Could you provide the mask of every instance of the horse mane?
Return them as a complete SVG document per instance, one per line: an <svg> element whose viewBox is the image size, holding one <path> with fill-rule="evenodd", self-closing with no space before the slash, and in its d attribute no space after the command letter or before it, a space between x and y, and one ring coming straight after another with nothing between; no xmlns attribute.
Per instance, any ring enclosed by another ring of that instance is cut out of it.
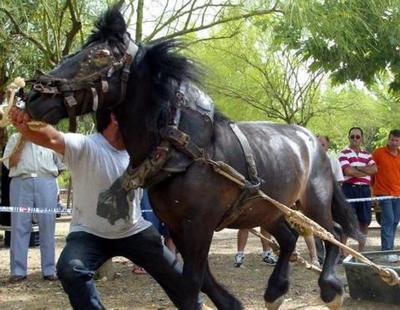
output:
<svg viewBox="0 0 400 310"><path fill-rule="evenodd" d="M142 46L146 52L138 54L135 61L137 63L144 61L150 70L151 74L156 75L160 81L167 79L172 79L180 82L183 81L190 81L201 87L202 83L202 79L204 71L200 64L183 55L181 51L188 50L187 44L182 41L174 39L168 40L157 40L148 45Z"/></svg>
<svg viewBox="0 0 400 310"><path fill-rule="evenodd" d="M203 78L206 69L199 63L185 56L182 52L188 49L187 44L179 40L173 39L168 40L159 40L147 45L141 45L135 60L135 69L139 75L148 70L153 79L154 86L153 88L157 95L157 100L160 105L169 100L171 96L175 96L175 91L181 82L187 82L192 83L204 91ZM216 108L215 111L215 121L232 121Z"/></svg>
<svg viewBox="0 0 400 310"><path fill-rule="evenodd" d="M94 42L104 42L109 40L113 41L117 40L124 43L124 35L130 33L127 33L127 26L123 16L120 12L120 9L118 5L115 5L106 11L99 17L95 23L95 29L92 30L92 34L88 38L84 46L86 46Z"/></svg>

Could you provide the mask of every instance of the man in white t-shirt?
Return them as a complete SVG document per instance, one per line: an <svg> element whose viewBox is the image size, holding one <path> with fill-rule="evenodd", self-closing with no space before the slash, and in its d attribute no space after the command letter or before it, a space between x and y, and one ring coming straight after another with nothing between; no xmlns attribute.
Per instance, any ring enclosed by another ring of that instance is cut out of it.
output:
<svg viewBox="0 0 400 310"><path fill-rule="evenodd" d="M98 133L87 136L69 133L65 134L48 125L37 131L30 130L26 124L30 119L27 113L13 108L10 114L12 122L25 138L37 144L52 149L63 156L63 162L70 168L74 190L74 205L70 230L66 240L66 245L61 254L57 266L57 273L74 309L105 309L100 301L93 278L94 273L104 262L115 256L123 256L129 259L134 263L143 267L162 287L176 306L180 307L182 303L184 288L182 287L181 270L174 260L174 256L162 244L160 235L151 223L144 220L141 214L140 205L142 190L136 190L133 201L128 209L115 207L111 210L98 210L97 201L99 193L109 188L128 166L129 160L115 117L110 111L98 111L96 117Z"/></svg>

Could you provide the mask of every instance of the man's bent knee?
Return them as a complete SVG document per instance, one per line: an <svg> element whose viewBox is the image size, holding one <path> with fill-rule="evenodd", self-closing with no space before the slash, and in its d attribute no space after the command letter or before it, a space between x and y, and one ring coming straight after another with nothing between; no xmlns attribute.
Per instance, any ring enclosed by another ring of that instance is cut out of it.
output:
<svg viewBox="0 0 400 310"><path fill-rule="evenodd" d="M94 271L87 270L87 269L81 260L77 259L74 259L67 262L60 260L57 265L57 275L59 279L63 282L72 282L82 280L88 280L94 277Z"/></svg>

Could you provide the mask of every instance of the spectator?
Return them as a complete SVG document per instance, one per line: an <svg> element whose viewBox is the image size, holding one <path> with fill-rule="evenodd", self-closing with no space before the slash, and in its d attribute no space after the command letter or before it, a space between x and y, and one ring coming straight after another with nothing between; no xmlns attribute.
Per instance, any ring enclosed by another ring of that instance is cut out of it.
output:
<svg viewBox="0 0 400 310"><path fill-rule="evenodd" d="M324 150L328 156L331 166L333 174L333 176L336 182L340 185L341 185L344 180L344 178L342 170L339 162L337 158L337 157L330 153L329 154L330 140L328 136L318 136L319 141ZM324 245L321 239L314 237L315 239L315 244L319 263L322 264L324 260L325 254L325 250Z"/></svg>
<svg viewBox="0 0 400 310"><path fill-rule="evenodd" d="M248 238L249 233L249 229L239 229L237 236L237 252L234 258L235 267L239 267L243 264L244 258L244 251ZM261 238L260 238L263 250L262 255L262 259L267 265L274 266L276 263L276 259L271 250L271 248L267 241ZM267 238L270 238L271 236L265 229L261 228L260 233Z"/></svg>
<svg viewBox="0 0 400 310"><path fill-rule="evenodd" d="M373 158L376 163L378 170L374 177L373 184L373 192L375 196L400 196L400 155L399 151L400 141L400 130L395 129L395 130L390 131L387 145L376 149L372 154ZM385 251L394 249L394 242L396 234L396 230L400 217L400 198L381 200L379 203L381 211L381 249ZM387 258L388 262L397 262L400 258L394 254L389 254Z"/></svg>
<svg viewBox="0 0 400 310"><path fill-rule="evenodd" d="M328 136L318 136L319 141L321 145L327 154L330 161L331 166L334 178L336 182L340 185L341 185L344 180L344 177L340 163L336 156L335 156L330 153L329 152L330 140Z"/></svg>
<svg viewBox="0 0 400 310"><path fill-rule="evenodd" d="M4 156L9 158L4 161L5 166L11 170L9 174L11 178L10 189L10 204L13 206L46 209L56 209L57 205L57 188L56 178L59 173L60 164L57 159L56 155L50 150L42 147L20 138L20 134L15 134L10 137L5 149ZM37 219L39 227L39 236L41 256L41 264L43 279L51 281L57 280L55 273L55 223L56 213L50 213L36 214L28 213L11 213L10 268L11 273L10 282L19 282L25 280L27 276L27 257L33 217Z"/></svg>
<svg viewBox="0 0 400 310"><path fill-rule="evenodd" d="M161 242L161 238L156 229L142 217L139 206L142 193L141 189L135 190L132 199L129 204L129 209L121 208L116 204L114 208L104 210L96 207L99 194L111 186L114 182L125 170L129 162L129 156L125 148L122 137L119 131L118 123L113 113L107 109L97 111L96 116L98 133L87 136L72 133L64 134L49 125L37 131L31 131L26 124L30 119L28 114L13 107L10 113L12 122L24 137L44 146L52 149L63 156L63 161L69 166L74 187L74 203L70 231L64 248L57 264L57 272L65 291L68 295L71 304L74 309L104 309L97 291L93 277L97 269L107 260L116 256L123 256L129 259L134 263L144 267L150 275L156 279L176 306L181 307L185 290L182 286L181 266L174 263L174 258L172 254Z"/></svg>
<svg viewBox="0 0 400 310"><path fill-rule="evenodd" d="M344 180L342 188L347 198L367 198L371 196L370 185L372 176L376 173L377 169L376 165L371 155L367 151L362 149L363 135L362 129L358 127L353 127L348 131L349 146L340 152L339 159L344 176ZM367 202L353 202L351 205L358 219L360 230L366 237L368 233L368 227L371 221L372 216L371 211L371 204L368 200ZM363 252L365 245L365 241L363 242L359 242L358 250ZM346 238L345 236L344 243L346 243Z"/></svg>

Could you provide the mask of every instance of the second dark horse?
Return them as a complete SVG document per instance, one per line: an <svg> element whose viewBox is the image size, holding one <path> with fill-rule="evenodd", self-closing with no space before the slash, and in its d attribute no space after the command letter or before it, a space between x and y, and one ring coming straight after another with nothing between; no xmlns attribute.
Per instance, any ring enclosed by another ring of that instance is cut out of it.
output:
<svg viewBox="0 0 400 310"><path fill-rule="evenodd" d="M268 282L264 297L269 308L278 308L289 286L288 271L289 258L294 250L298 235L291 227L277 208L261 199L245 197L237 204L243 190L231 181L216 173L206 159L224 162L251 180L243 148L232 129L233 122L217 112L213 114L211 101L199 87L197 66L177 51L180 45L173 41L164 41L137 47L130 40L124 20L119 11L114 8L106 12L97 23L97 31L93 33L79 52L64 59L50 74L38 76L27 105L28 113L34 118L55 124L62 118L91 112L92 107L101 109L110 108L116 114L127 149L131 157L131 170L143 166L143 162L155 162L164 156L165 160L151 179L146 181L154 211L167 226L184 259L183 277L185 284L185 301L177 307L184 309L194 309L199 290L205 292L219 309L242 309L241 303L215 280L211 273L208 262L208 254L214 231L220 225L233 205L240 205L237 217L233 217L227 224L229 228L247 228L263 226L275 237L280 246L279 260ZM333 180L329 160L312 133L299 126L279 125L267 122L240 122L235 124L247 139L257 170L257 180L261 180L260 189L271 197L288 206L298 202L303 213L335 235L334 222L340 224L345 234L354 238L361 238L356 223L342 193ZM326 256L319 282L322 300L332 308L341 304L342 284L335 273L334 266L338 251L338 247L326 242ZM171 142L172 134L165 133L166 128L177 128L175 140L194 143L185 147ZM190 139L180 136L180 132L187 134ZM197 156L190 154L189 147ZM150 165L146 171L153 169Z"/></svg>

